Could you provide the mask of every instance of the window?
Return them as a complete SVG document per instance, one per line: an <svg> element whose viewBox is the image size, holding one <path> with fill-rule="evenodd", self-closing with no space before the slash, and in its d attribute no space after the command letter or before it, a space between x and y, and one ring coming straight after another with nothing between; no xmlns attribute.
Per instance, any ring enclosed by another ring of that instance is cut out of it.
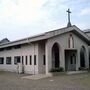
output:
<svg viewBox="0 0 90 90"><path fill-rule="evenodd" d="M32 65L32 56L30 54L30 65Z"/></svg>
<svg viewBox="0 0 90 90"><path fill-rule="evenodd" d="M34 65L36 65L36 55L34 55Z"/></svg>
<svg viewBox="0 0 90 90"><path fill-rule="evenodd" d="M73 54L71 57L70 63L72 64L76 64L76 56Z"/></svg>
<svg viewBox="0 0 90 90"><path fill-rule="evenodd" d="M71 60L70 61L72 65L73 63L73 56L71 56Z"/></svg>
<svg viewBox="0 0 90 90"><path fill-rule="evenodd" d="M20 63L20 56L15 56L14 59L14 64Z"/></svg>
<svg viewBox="0 0 90 90"><path fill-rule="evenodd" d="M82 46L80 50L80 67L86 67L85 62L86 64L86 50L85 46Z"/></svg>
<svg viewBox="0 0 90 90"><path fill-rule="evenodd" d="M26 57L26 66L27 64L27 55Z"/></svg>
<svg viewBox="0 0 90 90"><path fill-rule="evenodd" d="M46 65L46 62L45 55L43 55L43 65Z"/></svg>
<svg viewBox="0 0 90 90"><path fill-rule="evenodd" d="M4 48L0 48L0 51L4 51Z"/></svg>
<svg viewBox="0 0 90 90"><path fill-rule="evenodd" d="M15 49L17 49L21 48L21 45L18 45L14 46Z"/></svg>
<svg viewBox="0 0 90 90"><path fill-rule="evenodd" d="M73 56L73 61L74 59L73 63L76 64L76 57L74 53Z"/></svg>
<svg viewBox="0 0 90 90"><path fill-rule="evenodd" d="M6 64L11 64L11 57L6 57Z"/></svg>
<svg viewBox="0 0 90 90"><path fill-rule="evenodd" d="M4 64L4 58L2 57L0 57L0 64Z"/></svg>
<svg viewBox="0 0 90 90"><path fill-rule="evenodd" d="M70 34L69 39L69 48L74 48L74 40L72 34Z"/></svg>
<svg viewBox="0 0 90 90"><path fill-rule="evenodd" d="M7 47L6 50L11 50L13 48L11 47Z"/></svg>

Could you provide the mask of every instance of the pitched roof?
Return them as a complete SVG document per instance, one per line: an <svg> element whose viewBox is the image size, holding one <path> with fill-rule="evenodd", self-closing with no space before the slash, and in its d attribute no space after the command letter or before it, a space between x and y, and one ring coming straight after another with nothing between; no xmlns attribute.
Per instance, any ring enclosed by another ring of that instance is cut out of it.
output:
<svg viewBox="0 0 90 90"><path fill-rule="evenodd" d="M47 32L46 32L42 34L30 37L29 37L22 39L10 42L6 43L0 45L0 48L3 48L11 46L23 44L28 43L34 42L42 40L45 40L52 37L65 33L70 32L74 32L76 34L86 42L89 44L90 38L82 31L77 27L74 25L70 27L66 27L59 29Z"/></svg>
<svg viewBox="0 0 90 90"><path fill-rule="evenodd" d="M90 29L87 29L83 31L86 33L90 33Z"/></svg>
<svg viewBox="0 0 90 90"><path fill-rule="evenodd" d="M4 44L9 42L11 41L6 38L5 38L1 40L0 43L0 44Z"/></svg>

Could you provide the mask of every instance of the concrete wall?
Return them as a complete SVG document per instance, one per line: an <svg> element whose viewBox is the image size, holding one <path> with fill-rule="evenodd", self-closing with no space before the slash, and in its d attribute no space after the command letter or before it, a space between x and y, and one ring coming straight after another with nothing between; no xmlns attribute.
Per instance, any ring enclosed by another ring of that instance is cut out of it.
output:
<svg viewBox="0 0 90 90"><path fill-rule="evenodd" d="M38 67L39 73L43 73L44 74L45 73L45 69L46 65L43 65L44 60L43 62L44 58L43 56L45 55L45 41L41 41L40 43L39 41L38 48Z"/></svg>
<svg viewBox="0 0 90 90"><path fill-rule="evenodd" d="M77 36L78 35L72 34L74 35L74 39L75 47L77 50L77 62L76 60L77 64L76 63L77 67L76 65L77 69L76 67L77 71L79 66L80 68L80 51L82 46L84 46L86 51L86 60L85 58L86 62L85 60L85 65L88 69L89 65L89 48L87 44L88 43L86 43Z"/></svg>
<svg viewBox="0 0 90 90"><path fill-rule="evenodd" d="M37 74L38 73L38 44L37 43L35 44L29 44L21 46L21 48L19 49L14 49L14 48L10 50L8 50L0 51L0 57L4 57L4 63L2 66L0 63L0 69L3 69L4 70L17 72L17 65L14 64L14 56L23 56L24 58L24 69L25 73L33 74ZM11 65L7 65L6 62L6 57L12 57L12 64ZM32 55L32 65L29 64L29 56ZM36 56L37 60L36 58L37 62L37 65L34 65L34 55L36 55L37 57ZM26 66L25 63L25 56L27 56L28 60L28 64Z"/></svg>
<svg viewBox="0 0 90 90"><path fill-rule="evenodd" d="M54 44L54 43L58 43L59 45L60 51L59 49L60 53L60 66L64 68L65 70L65 63L64 59L65 61L64 53L64 49L68 47L68 38L67 40L68 34L62 34L62 35L51 38L47 40L46 45L46 53L45 51L46 55L46 73L48 74L50 70L52 67L52 48Z"/></svg>
<svg viewBox="0 0 90 90"><path fill-rule="evenodd" d="M84 46L86 50L86 56L87 54L86 59L86 64L85 62L87 68L89 66L88 61L89 60L88 57L88 45L81 39L76 35L73 33L70 32L63 34L59 36L54 37L47 40L46 45L45 49L46 48L45 54L46 52L46 65L47 63L46 68L46 73L48 73L52 67L52 55L51 51L52 53L52 48L55 42L56 43L57 42L60 46L60 66L64 68L65 70L65 51L64 53L65 49L69 49L69 44L68 41L70 40L68 40L70 36L70 34L72 34L74 41L74 49L78 50L77 51L77 58L76 65L76 69L77 71L80 66L80 50L81 46Z"/></svg>

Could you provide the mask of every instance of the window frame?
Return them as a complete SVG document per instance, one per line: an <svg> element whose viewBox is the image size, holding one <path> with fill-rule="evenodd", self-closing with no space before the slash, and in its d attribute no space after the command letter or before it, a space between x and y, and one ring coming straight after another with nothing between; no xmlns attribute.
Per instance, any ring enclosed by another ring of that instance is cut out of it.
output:
<svg viewBox="0 0 90 90"><path fill-rule="evenodd" d="M46 65L46 58L44 54L43 57L43 65Z"/></svg>
<svg viewBox="0 0 90 90"><path fill-rule="evenodd" d="M29 60L30 61L29 64L32 65L32 55L30 55Z"/></svg>
<svg viewBox="0 0 90 90"><path fill-rule="evenodd" d="M26 55L25 60L25 64L28 65L28 57Z"/></svg>
<svg viewBox="0 0 90 90"><path fill-rule="evenodd" d="M35 54L34 57L34 65L37 65L36 56Z"/></svg>
<svg viewBox="0 0 90 90"><path fill-rule="evenodd" d="M0 62L1 65L4 64L4 57L0 57L1 61Z"/></svg>
<svg viewBox="0 0 90 90"><path fill-rule="evenodd" d="M19 56L14 56L14 63L15 65L21 62L21 57ZM19 57L19 61L18 59Z"/></svg>
<svg viewBox="0 0 90 90"><path fill-rule="evenodd" d="M12 58L10 57L6 57L6 64L8 65L12 64ZM10 59L10 63L9 61ZM7 63L7 61L8 61L8 62Z"/></svg>

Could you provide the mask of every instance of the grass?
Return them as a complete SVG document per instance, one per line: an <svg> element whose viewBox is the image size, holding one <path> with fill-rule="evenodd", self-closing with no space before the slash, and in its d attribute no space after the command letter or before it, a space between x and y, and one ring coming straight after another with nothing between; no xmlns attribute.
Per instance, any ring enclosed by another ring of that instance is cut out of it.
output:
<svg viewBox="0 0 90 90"><path fill-rule="evenodd" d="M66 72L52 72L50 73L54 76L66 76Z"/></svg>
<svg viewBox="0 0 90 90"><path fill-rule="evenodd" d="M9 71L6 71L0 70L0 75L7 73Z"/></svg>
<svg viewBox="0 0 90 90"><path fill-rule="evenodd" d="M5 71L1 70L0 69L0 74L5 73Z"/></svg>
<svg viewBox="0 0 90 90"><path fill-rule="evenodd" d="M90 86L90 71L88 74L87 72L84 76L84 74L79 76L83 77L82 78L75 80L82 85L89 86Z"/></svg>

